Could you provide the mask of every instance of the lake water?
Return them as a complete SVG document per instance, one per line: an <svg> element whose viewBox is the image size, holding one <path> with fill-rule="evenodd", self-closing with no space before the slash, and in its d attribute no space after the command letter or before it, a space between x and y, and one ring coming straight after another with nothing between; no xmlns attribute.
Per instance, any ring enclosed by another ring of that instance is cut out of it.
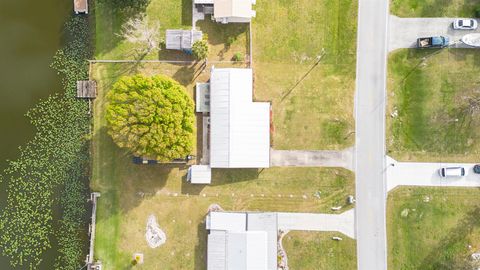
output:
<svg viewBox="0 0 480 270"><path fill-rule="evenodd" d="M53 93L61 91L60 79L54 70L49 67L53 59L54 52L61 47L62 28L65 21L72 12L73 2L68 0L0 0L0 171L5 168L7 159L15 159L18 154L18 147L26 143L34 134L33 128L24 116L28 109L33 107L41 98L45 98ZM53 250L46 253L41 269L49 269L56 255ZM0 185L0 208L5 202L5 186ZM10 269L8 261L0 255L0 269Z"/></svg>

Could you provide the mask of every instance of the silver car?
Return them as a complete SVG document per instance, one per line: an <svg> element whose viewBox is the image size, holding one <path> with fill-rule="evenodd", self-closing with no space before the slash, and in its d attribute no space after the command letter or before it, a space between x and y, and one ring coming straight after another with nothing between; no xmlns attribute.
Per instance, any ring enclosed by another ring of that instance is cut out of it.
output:
<svg viewBox="0 0 480 270"><path fill-rule="evenodd" d="M460 30L473 30L477 29L478 25L477 21L474 19L456 19L453 23L453 29Z"/></svg>

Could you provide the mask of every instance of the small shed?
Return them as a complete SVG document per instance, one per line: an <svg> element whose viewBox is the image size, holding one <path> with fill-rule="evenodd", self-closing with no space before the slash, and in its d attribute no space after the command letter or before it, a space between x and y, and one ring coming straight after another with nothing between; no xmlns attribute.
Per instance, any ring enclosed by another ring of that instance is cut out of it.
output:
<svg viewBox="0 0 480 270"><path fill-rule="evenodd" d="M209 83L196 83L196 112L207 113L205 112L210 112L210 94Z"/></svg>
<svg viewBox="0 0 480 270"><path fill-rule="evenodd" d="M203 38L203 32L196 30L173 30L169 29L171 30L166 30L166 49L178 50L191 51L193 43Z"/></svg>
<svg viewBox="0 0 480 270"><path fill-rule="evenodd" d="M210 184L211 182L211 170L210 166L206 165L192 165L188 170L187 177L187 181L188 181L193 184Z"/></svg>
<svg viewBox="0 0 480 270"><path fill-rule="evenodd" d="M77 81L77 98L93 99L96 98L96 93L97 95L96 88L96 81L84 80L86 81Z"/></svg>
<svg viewBox="0 0 480 270"><path fill-rule="evenodd" d="M83 13L84 14L88 14L88 0L74 0L74 10L75 14L79 14Z"/></svg>

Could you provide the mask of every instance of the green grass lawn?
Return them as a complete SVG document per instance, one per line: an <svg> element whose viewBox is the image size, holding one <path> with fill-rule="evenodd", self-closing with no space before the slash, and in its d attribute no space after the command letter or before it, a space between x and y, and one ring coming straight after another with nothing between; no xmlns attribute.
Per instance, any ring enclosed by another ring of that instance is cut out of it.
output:
<svg viewBox="0 0 480 270"><path fill-rule="evenodd" d="M476 0L391 0L391 13L400 17L475 17L475 9L480 7L480 3Z"/></svg>
<svg viewBox="0 0 480 270"><path fill-rule="evenodd" d="M294 270L304 270L308 269L323 270L335 270L356 269L356 241L339 233L313 232L290 231L283 237L283 245L287 254L289 269ZM332 240L333 235L343 237L343 241L336 241Z"/></svg>
<svg viewBox="0 0 480 270"><path fill-rule="evenodd" d="M354 141L353 99L355 74L356 30L357 0L330 0L324 1L301 0L297 1L258 1L255 7L257 15L252 24L253 42L253 58L255 78L255 99L272 101L274 122L273 147L277 149L340 149L353 145ZM326 54L318 65L313 67L323 50Z"/></svg>
<svg viewBox="0 0 480 270"><path fill-rule="evenodd" d="M139 45L128 42L121 37L122 26L130 19L137 16L144 17L152 24L158 22L160 26L160 36L164 41L166 29L192 29L192 0L155 0L145 1L146 5L140 5L136 8L131 8L126 11L115 6L108 0L104 0L96 2L95 15L96 32L95 53L96 59L122 60L123 59L140 59L137 50ZM222 25L212 22L209 17L204 20L197 22L197 28L207 35L210 47L210 51L208 59L212 61L218 61L231 60L234 54L238 52L244 56L248 54L247 38L248 34L248 25L244 24L238 24ZM141 59L150 60L160 59L161 60L194 60L191 56L179 51L162 49L160 50L154 50L147 55L141 57Z"/></svg>
<svg viewBox="0 0 480 270"><path fill-rule="evenodd" d="M387 210L387 222L389 258L389 269L395 270L400 269L438 270L457 269L476 269L470 257L472 253L479 252L480 248L480 205L478 201L480 190L475 188L408 188L404 187L396 190L389 194Z"/></svg>
<svg viewBox="0 0 480 270"><path fill-rule="evenodd" d="M480 69L480 52L476 50L463 49L435 50L405 50L397 51L389 56L389 68L387 126L387 146L389 154L400 160L457 161L476 161L480 151L479 138L480 130L480 111L474 112L469 112L471 102L480 102L480 88L478 76Z"/></svg>
<svg viewBox="0 0 480 270"><path fill-rule="evenodd" d="M147 75L154 74L165 74L173 77L186 86L187 90L192 94L193 84L192 78L199 74L199 81L208 78L208 72L199 72L197 66L181 66L170 64L145 64L136 66L132 64L95 64L92 68L92 76L98 83L98 95L94 104L93 157L93 177L91 183L92 189L102 194L99 200L97 216L97 236L95 246L96 257L102 261L105 269L128 269L133 252L143 252L145 256L145 264L139 269L205 269L206 235L203 222L208 206L213 203L218 203L227 210L238 210L330 212L332 206L345 205L345 211L349 208L346 204L346 197L354 192L353 172L342 169L310 168L274 168L262 170L250 169L214 170L212 184L208 186L196 186L185 183L186 167L179 167L163 165L147 166L134 165L129 154L116 146L106 132L106 122L104 118L105 94L118 76L140 72ZM157 249L150 249L146 243L144 234L147 216L151 214L155 214L161 227L167 233L167 244ZM322 192L320 200L313 196L316 191Z"/></svg>

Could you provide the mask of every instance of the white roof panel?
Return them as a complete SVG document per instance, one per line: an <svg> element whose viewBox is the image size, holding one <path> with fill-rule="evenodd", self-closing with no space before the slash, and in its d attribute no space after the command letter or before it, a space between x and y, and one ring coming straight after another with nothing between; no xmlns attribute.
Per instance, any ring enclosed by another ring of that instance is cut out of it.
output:
<svg viewBox="0 0 480 270"><path fill-rule="evenodd" d="M210 219L209 220L210 224L209 229L212 230L223 230L228 231L239 232L246 231L246 213L219 212L209 212Z"/></svg>
<svg viewBox="0 0 480 270"><path fill-rule="evenodd" d="M214 18L226 18L230 17L245 18L249 18L253 17L255 13L253 12L252 7L252 0L214 0Z"/></svg>
<svg viewBox="0 0 480 270"><path fill-rule="evenodd" d="M211 74L210 87L210 104L211 126L210 132L211 142L211 167L216 168L264 168L269 167L270 131L270 104L266 102L252 102L252 69L237 69L229 68L227 69L213 69Z"/></svg>
<svg viewBox="0 0 480 270"><path fill-rule="evenodd" d="M206 165L192 165L189 169L189 179L192 184L210 184L211 182L211 170L210 166Z"/></svg>
<svg viewBox="0 0 480 270"><path fill-rule="evenodd" d="M207 258L207 270L226 270L226 242L226 231L213 231L208 235Z"/></svg>

